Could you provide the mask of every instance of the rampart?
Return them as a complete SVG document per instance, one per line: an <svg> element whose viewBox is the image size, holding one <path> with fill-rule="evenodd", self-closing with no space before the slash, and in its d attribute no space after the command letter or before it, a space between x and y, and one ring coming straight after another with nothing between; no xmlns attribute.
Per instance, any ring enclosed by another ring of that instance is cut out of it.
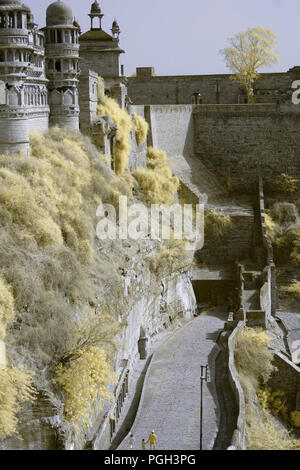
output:
<svg viewBox="0 0 300 470"><path fill-rule="evenodd" d="M194 110L194 152L210 172L212 170L224 185L229 178L234 190L253 193L259 174L263 175L265 190L273 188L275 179L282 173L292 174L295 178L300 176L300 162L298 156L300 149L299 129L300 117L300 107L296 105L257 104L253 105L197 105Z"/></svg>
<svg viewBox="0 0 300 470"><path fill-rule="evenodd" d="M156 76L154 69L151 67L136 68L136 75L128 78L128 92L130 97L134 104L157 105L180 104L191 104L193 94L200 92L203 104L237 104L246 102L246 96L244 88L237 82L231 80L229 74L194 75L174 76ZM260 75L259 79L255 82L254 89L256 102L263 103L268 102L275 103L279 101L284 102L288 101L291 94L291 83L297 78L298 68L295 67L287 72L277 73L265 73Z"/></svg>

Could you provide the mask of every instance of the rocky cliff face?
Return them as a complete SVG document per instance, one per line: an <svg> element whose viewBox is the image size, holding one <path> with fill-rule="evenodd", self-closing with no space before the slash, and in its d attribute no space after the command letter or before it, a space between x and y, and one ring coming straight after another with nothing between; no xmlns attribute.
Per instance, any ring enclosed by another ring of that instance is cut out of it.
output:
<svg viewBox="0 0 300 470"><path fill-rule="evenodd" d="M125 367L130 370L131 366L139 356L139 340L142 335L147 338L147 346L154 343L159 333L171 327L177 320L186 321L192 319L196 311L196 301L195 296L188 272L175 273L163 278L154 275L148 268L136 276L136 272L132 271L120 277L120 283L123 283L124 293L123 298L118 299L119 306L124 305L124 311L119 317L119 322L123 327L118 339L119 346L116 357L115 366L117 376L121 376ZM84 449L88 440L97 436L92 433L101 433L105 416L113 405L109 400L104 405L104 409L100 411L95 404L94 413L90 417L90 429L79 428L75 431L63 418L61 398L54 394L50 397L41 391L35 403L27 406L22 411L20 418L19 432L21 438L8 438L0 443L0 449L48 450L53 449ZM130 309L126 311L128 298L130 298ZM104 442L104 448L108 444Z"/></svg>

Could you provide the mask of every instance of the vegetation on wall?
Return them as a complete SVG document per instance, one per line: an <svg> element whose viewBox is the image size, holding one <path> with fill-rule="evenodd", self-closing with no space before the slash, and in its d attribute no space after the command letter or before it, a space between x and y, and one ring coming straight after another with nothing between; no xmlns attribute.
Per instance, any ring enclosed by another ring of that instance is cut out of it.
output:
<svg viewBox="0 0 300 470"><path fill-rule="evenodd" d="M288 410L286 403L287 400L284 391L280 390L273 390L268 385L257 391L257 394L259 401L263 408L269 410L276 415L281 416L284 420L289 421Z"/></svg>
<svg viewBox="0 0 300 470"><path fill-rule="evenodd" d="M133 174L149 203L158 204L166 204L171 205L174 201L175 196L179 188L180 183L177 177L173 175L171 170L168 165L166 152L150 147L149 146L147 156L147 168L138 168Z"/></svg>
<svg viewBox="0 0 300 470"><path fill-rule="evenodd" d="M223 236L229 230L232 225L232 221L230 216L219 213L215 211L210 211L205 214L205 231L206 235L210 238L219 238Z"/></svg>
<svg viewBox="0 0 300 470"><path fill-rule="evenodd" d="M246 328L237 335L237 339L235 353L235 363L245 398L246 420L247 450L296 450L300 449L300 440L292 438L286 428L278 420L278 416L274 415L266 404L266 397L262 395L262 391L270 378L272 374L276 372L276 368L273 364L273 354L269 347L270 343L270 339L265 331L259 328ZM281 402L282 410L284 406ZM277 398L273 396L274 400Z"/></svg>
<svg viewBox="0 0 300 470"><path fill-rule="evenodd" d="M98 93L99 101L97 111L97 115L108 115L117 127L116 142L114 150L115 166L116 175L122 175L128 166L128 161L131 150L131 146L130 133L132 128L132 124L130 116L125 109L124 111L115 100L105 95L101 78L99 78L98 85Z"/></svg>
<svg viewBox="0 0 300 470"><path fill-rule="evenodd" d="M283 173L275 180L275 184L276 188L280 193L285 194L292 194L296 192L298 188L298 180L295 178L285 173Z"/></svg>
<svg viewBox="0 0 300 470"><path fill-rule="evenodd" d="M282 203L275 203L268 211L265 217L267 233L274 247L274 258L276 263L285 263L292 262L296 265L300 263L300 221L298 211L294 204L281 202Z"/></svg>
<svg viewBox="0 0 300 470"><path fill-rule="evenodd" d="M289 285L285 287L282 287L281 289L288 293L297 300L300 300L300 281L294 281Z"/></svg>
<svg viewBox="0 0 300 470"><path fill-rule="evenodd" d="M138 115L135 112L133 115L133 121L134 129L136 133L136 138L138 146L142 145L145 141L146 141L149 128L149 124L147 122L143 117Z"/></svg>

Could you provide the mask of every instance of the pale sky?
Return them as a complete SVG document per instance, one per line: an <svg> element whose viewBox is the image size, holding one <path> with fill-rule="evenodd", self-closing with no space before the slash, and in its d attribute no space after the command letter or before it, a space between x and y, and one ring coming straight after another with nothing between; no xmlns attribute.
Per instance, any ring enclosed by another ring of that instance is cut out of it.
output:
<svg viewBox="0 0 300 470"><path fill-rule="evenodd" d="M189 75L221 73L229 73L218 50L227 46L227 39L236 33L258 25L272 29L277 35L277 43L276 50L280 57L280 63L261 71L279 72L287 70L295 65L300 65L300 0L134 0L99 0L104 15L102 27L110 34L111 23L116 16L122 32L120 45L127 53L121 56L121 62L125 67L125 75L131 75L137 66L154 66L158 75ZM73 8L73 14L79 22L83 32L90 29L90 20L88 15L93 0L64 0ZM30 6L40 27L45 26L45 14L47 6L52 2L48 0L25 0L26 5Z"/></svg>

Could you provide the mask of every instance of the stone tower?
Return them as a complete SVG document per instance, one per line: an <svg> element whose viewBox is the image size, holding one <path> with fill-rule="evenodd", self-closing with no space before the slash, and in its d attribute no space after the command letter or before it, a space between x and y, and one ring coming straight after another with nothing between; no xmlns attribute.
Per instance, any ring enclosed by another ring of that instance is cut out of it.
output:
<svg viewBox="0 0 300 470"><path fill-rule="evenodd" d="M27 153L29 146L29 133L32 128L43 132L48 129L49 110L47 102L47 82L44 72L44 33L37 30L30 9L18 0L0 0L0 152L14 152L21 149Z"/></svg>
<svg viewBox="0 0 300 470"><path fill-rule="evenodd" d="M46 27L42 29L45 33L46 47L46 74L49 81L48 89L49 93L50 117L50 124L62 127L68 127L78 131L79 127L79 107L78 88L79 66L79 26L74 22L71 8L61 1L57 1L48 6L46 17Z"/></svg>
<svg viewBox="0 0 300 470"><path fill-rule="evenodd" d="M104 79L105 87L106 92L116 99L123 108L125 105L125 97L127 93L126 82L126 78L120 75L120 54L125 53L119 46L120 27L115 19L112 25L112 35L105 32L102 28L102 23L103 13L97 0L91 6L91 10L89 16L91 20L91 30L81 35L79 39L80 45L80 57L82 61L81 66L83 75L87 75L90 70L95 72Z"/></svg>

